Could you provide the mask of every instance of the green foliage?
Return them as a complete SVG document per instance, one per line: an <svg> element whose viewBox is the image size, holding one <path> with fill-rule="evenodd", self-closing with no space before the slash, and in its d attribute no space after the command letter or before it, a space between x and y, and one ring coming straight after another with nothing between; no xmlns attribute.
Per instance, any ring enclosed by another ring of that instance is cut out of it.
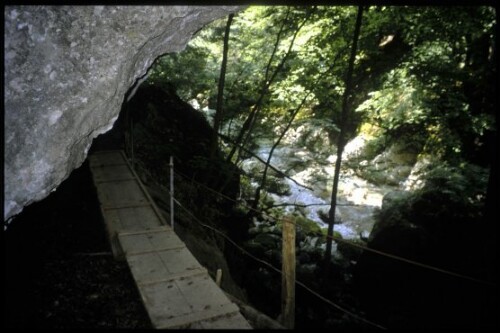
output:
<svg viewBox="0 0 500 333"><path fill-rule="evenodd" d="M342 234L339 232L334 230L333 234L334 238L338 238L343 239ZM322 228L321 230L321 234L326 238L328 234L328 229L326 228Z"/></svg>
<svg viewBox="0 0 500 333"><path fill-rule="evenodd" d="M189 44L182 53L174 53L158 58L152 68L147 81L159 86L174 86L178 94L182 99L187 101L197 97L198 94L209 94L213 88L214 82L216 82L216 71L213 64L208 61L215 56L211 54L209 49L200 47L194 47Z"/></svg>
<svg viewBox="0 0 500 333"><path fill-rule="evenodd" d="M323 232L317 223L313 221L308 219L300 214L295 213L290 216L293 220L296 225L296 229L297 233L301 233L302 237L309 236L322 236ZM276 227L280 230L282 230L282 221L285 215L281 215L277 218Z"/></svg>
<svg viewBox="0 0 500 333"><path fill-rule="evenodd" d="M365 146L363 151L362 158L366 160L370 160L374 159L377 155L381 154L383 151L387 149L387 142L385 138L386 137L380 136L368 141Z"/></svg>
<svg viewBox="0 0 500 333"><path fill-rule="evenodd" d="M460 245L469 252L463 239L456 236L460 232L467 234L481 218L486 194L487 169L477 166L480 155L487 155L487 134L496 130L495 119L497 92L496 70L496 8L478 6L466 8L462 7L370 6L364 13L353 75L353 90L347 100L349 113L346 137L350 139L361 132L371 137L359 161L353 159L350 167L359 173L361 160L369 161L395 145L405 152L427 155L435 163L420 173L423 187L391 201L387 198L382 209L375 214L377 225L401 225L429 233L436 243L444 240L443 234L451 233L459 241L449 248L453 251ZM256 151L260 142L275 142L306 95L307 100L293 122L290 136L284 138L288 145L309 149L314 157L306 160L290 155L290 171L301 171L312 163L319 165L335 152L335 144L340 128L342 100L356 13L356 6L281 7L251 6L236 15L231 28L224 100L223 132L234 139L261 95L263 87L275 69L283 65L263 97L260 110L245 148ZM214 109L222 54L222 43L226 17L204 27L182 53L168 55L157 60L149 78L149 82L175 88L184 100L197 99L201 105ZM287 194L287 189L278 177L270 177L258 204L267 212L260 217L268 220L259 225L259 243L247 242L259 256L278 262L279 254L276 233L280 232L282 216L292 214L299 232L306 235L326 236L327 230L307 218L300 207L291 213L283 207L276 207L271 193ZM196 207L196 215L216 220L224 217L225 212L216 201L195 185L187 181L178 183L179 199L189 207ZM168 145L150 145L147 131L137 126L136 144L150 149L141 158L150 162L152 156L167 155L176 148ZM240 191L243 201L252 199L256 190L254 181L262 178L262 165L241 176ZM326 200L331 197L332 178L319 172L315 177L315 190ZM364 178L385 185L390 171L377 174L375 165L365 164ZM350 259L356 260L360 253L357 249L339 242L338 249ZM193 158L190 167L195 172L205 170L210 164L206 158ZM163 111L146 106L149 111L148 125L160 127L154 115ZM294 45L284 62L285 55L297 29L309 14L309 19L297 35ZM168 174L168 165L160 165L155 167L160 178ZM249 212L247 205L237 206L237 220ZM255 282L257 289L271 280L265 274L263 279ZM487 166L488 158L483 158L481 165ZM180 134L190 136L189 130ZM335 237L342 236L335 230Z"/></svg>
<svg viewBox="0 0 500 333"><path fill-rule="evenodd" d="M240 178L240 192L242 197L245 198L250 198L253 196L254 192L254 190L251 184L251 179L248 177L244 175L243 174Z"/></svg>
<svg viewBox="0 0 500 333"><path fill-rule="evenodd" d="M478 112L471 111L471 104L477 102L470 98L471 94L464 88L470 79L470 71L466 59L471 57L472 50L469 46L475 38L480 38L491 33L493 17L487 8L478 7L473 9L427 7L418 11L414 8L390 9L389 15L393 16L402 40L411 47L397 67L383 75L384 79L381 89L370 92L369 97L356 109L360 113L364 113L368 122L374 123L381 128L379 135L384 136L388 143L397 142L413 142L416 147L445 161L450 161L456 165L469 157L464 154L465 150L478 149L472 140L482 137L485 132L494 128L491 109ZM483 70L492 65L487 62L482 62Z"/></svg>
<svg viewBox="0 0 500 333"><path fill-rule="evenodd" d="M298 231L301 231L303 234L308 235L314 235L318 236L323 234L322 233L321 229L317 223L299 215L294 218Z"/></svg>
<svg viewBox="0 0 500 333"><path fill-rule="evenodd" d="M405 7L371 6L364 14L353 76L354 91L348 99L349 109L358 111L350 115L347 131L347 138L355 137L363 124L370 124L373 138L367 145L364 158L370 160L395 143L412 152L428 154L456 168L465 162L476 163L478 155L486 151L485 139L489 131L495 130L495 70L494 54L496 17L494 8L485 7ZM228 135L234 138L260 95L264 81L282 62L283 66L265 95L260 112L246 147L255 150L263 139L275 140L304 96L309 97L292 125L293 138L287 140L315 152L321 160L335 151L330 144L335 142L339 132L340 110L356 11L356 6L285 7L251 6L235 17L231 29L224 101L224 120ZM207 24L183 52L158 59L150 77L151 81L174 85L184 99L206 100L209 107L214 108L222 50L222 40L226 18ZM284 56L297 29L309 14L309 19L299 32L291 52L283 63ZM278 182L270 181L267 191L283 193ZM244 192L252 193L249 179L243 179ZM258 169L250 177L260 179ZM273 53L275 43L279 43L277 51Z"/></svg>
<svg viewBox="0 0 500 333"><path fill-rule="evenodd" d="M470 164L463 164L457 167L444 164L433 167L424 175L425 185L420 189L392 201L375 214L376 222L385 225L397 225L401 224L423 226L434 229L438 234L459 227L470 227L481 219L484 206L488 176L487 170Z"/></svg>

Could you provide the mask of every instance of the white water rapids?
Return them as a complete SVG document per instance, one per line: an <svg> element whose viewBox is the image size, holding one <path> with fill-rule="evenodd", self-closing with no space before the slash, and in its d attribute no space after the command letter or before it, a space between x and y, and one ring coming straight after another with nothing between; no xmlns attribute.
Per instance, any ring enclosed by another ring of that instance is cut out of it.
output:
<svg viewBox="0 0 500 333"><path fill-rule="evenodd" d="M333 181L334 167L336 156L332 155L328 157L327 162L322 164L314 162L312 153L303 148L296 148L288 146L275 148L271 161L271 165L289 174L293 174L292 178L297 182L284 177L284 181L290 188L290 195L282 195L270 194L274 200L276 204L292 204L305 205L306 218L316 222L322 229L327 227L318 214L319 209L328 214L330 207L330 199ZM387 186L376 186L357 176L350 170L343 168L339 180L339 188L336 212L336 221L340 222L334 226L334 230L340 233L344 239L350 239L359 238L360 234L367 236L371 230L374 222L372 215L375 209L381 207L383 196L397 187ZM356 138L346 146L344 157L347 158L362 147L364 141ZM246 171L256 167L263 168L263 164L254 158L249 158L243 162L242 167ZM270 144L262 144L260 149L255 154L266 162L271 149ZM285 171L297 168L297 164L305 163L310 162L308 167L297 173ZM287 211L293 212L294 206L287 206ZM314 190L300 186L296 182L304 185Z"/></svg>

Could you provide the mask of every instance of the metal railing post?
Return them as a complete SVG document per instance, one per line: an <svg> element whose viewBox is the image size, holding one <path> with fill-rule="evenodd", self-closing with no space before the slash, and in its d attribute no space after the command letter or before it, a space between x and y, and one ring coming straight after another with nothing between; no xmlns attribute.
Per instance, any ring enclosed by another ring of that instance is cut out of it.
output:
<svg viewBox="0 0 500 333"><path fill-rule="evenodd" d="M170 223L173 231L174 229L174 166L173 157L171 154L169 163L170 171Z"/></svg>

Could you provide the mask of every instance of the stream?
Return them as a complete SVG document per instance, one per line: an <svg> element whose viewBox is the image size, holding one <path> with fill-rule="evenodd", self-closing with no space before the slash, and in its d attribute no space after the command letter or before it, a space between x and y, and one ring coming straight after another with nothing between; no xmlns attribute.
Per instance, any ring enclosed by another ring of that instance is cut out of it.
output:
<svg viewBox="0 0 500 333"><path fill-rule="evenodd" d="M330 208L330 199L333 180L336 155L330 155L327 159L327 163L320 164L316 161L313 153L304 148L289 146L276 147L271 161L271 165L291 176L296 182L284 177L283 181L290 187L290 195L269 194L277 204L294 204L305 205L305 213L307 218L315 222L322 228L327 228L327 224L321 219L318 213L321 209L327 215ZM390 191L397 190L397 187L388 185L376 186L355 175L352 170L344 169L340 175L338 196L336 212L336 220L341 222L334 226L334 230L340 233L344 239L355 239L361 236L367 237L371 231L374 223L372 216L374 210L381 207L383 196ZM347 159L361 149L365 141L355 138L346 146L344 158ZM254 168L263 169L263 164L255 158L250 158L243 161L242 169L249 173ZM266 142L260 142L260 148L254 153L264 161L268 158L272 143ZM286 206L286 211L293 212L294 206ZM256 179L252 183L255 187L260 179Z"/></svg>

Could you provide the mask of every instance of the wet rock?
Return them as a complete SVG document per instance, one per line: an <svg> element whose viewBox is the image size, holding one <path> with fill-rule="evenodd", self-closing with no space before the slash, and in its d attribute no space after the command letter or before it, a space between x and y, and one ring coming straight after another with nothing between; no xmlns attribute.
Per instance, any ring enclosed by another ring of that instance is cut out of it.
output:
<svg viewBox="0 0 500 333"><path fill-rule="evenodd" d="M399 144L395 144L377 155L373 158L373 147L367 143L374 142L368 140L363 133L349 142L346 148L348 148L345 158L347 159L347 164L356 169L358 175L374 184L385 185L398 186L405 181L412 171L413 166L417 160L418 152Z"/></svg>
<svg viewBox="0 0 500 333"><path fill-rule="evenodd" d="M420 177L430 165L435 162L432 157L422 154L418 156L418 157L416 162L412 168L407 178L403 184L405 190L415 190L420 189L426 184Z"/></svg>
<svg viewBox="0 0 500 333"><path fill-rule="evenodd" d="M317 237L306 236L303 242L300 243L301 250L307 251L308 250L313 250L317 248L320 244L320 239L321 238Z"/></svg>
<svg viewBox="0 0 500 333"><path fill-rule="evenodd" d="M364 153L364 150L369 139L367 135L365 134L360 134L352 140L347 143L344 149L343 156L344 159L352 159L358 157Z"/></svg>
<svg viewBox="0 0 500 333"><path fill-rule="evenodd" d="M359 239L364 242L367 242L369 238L370 232L368 230L364 230L361 232L359 232Z"/></svg>
<svg viewBox="0 0 500 333"><path fill-rule="evenodd" d="M24 206L44 198L60 184L70 173L84 161L93 138L111 129L116 119L127 91L132 87L138 78L142 77L155 59L162 54L181 51L195 32L207 23L242 8L235 6L222 7L166 6L7 6L4 11L5 25L4 53L5 57L5 184L4 221L20 212Z"/></svg>
<svg viewBox="0 0 500 333"><path fill-rule="evenodd" d="M418 155L414 152L408 151L404 149L401 145L395 144L387 150L380 154L375 157L372 162L376 164L390 163L398 165L413 165L416 161Z"/></svg>

